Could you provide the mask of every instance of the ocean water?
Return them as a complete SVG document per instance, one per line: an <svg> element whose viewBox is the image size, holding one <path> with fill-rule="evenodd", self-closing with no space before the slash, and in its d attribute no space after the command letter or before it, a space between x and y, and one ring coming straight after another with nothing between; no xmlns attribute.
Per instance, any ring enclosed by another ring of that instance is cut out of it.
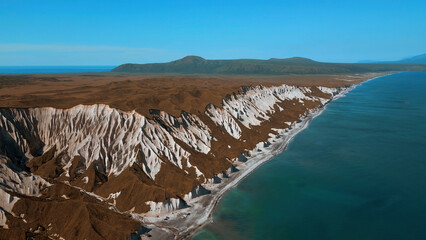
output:
<svg viewBox="0 0 426 240"><path fill-rule="evenodd" d="M365 83L353 90L344 97L332 102L322 114L311 122L310 126L292 140L286 151L257 169L237 186L225 195L214 212L213 221L197 232L193 239L293 239L358 239L405 239L426 239L426 73L411 72L396 74L379 78Z"/></svg>
<svg viewBox="0 0 426 240"><path fill-rule="evenodd" d="M47 73L70 73L91 72L105 72L109 71L116 66L0 66L0 74L24 74Z"/></svg>

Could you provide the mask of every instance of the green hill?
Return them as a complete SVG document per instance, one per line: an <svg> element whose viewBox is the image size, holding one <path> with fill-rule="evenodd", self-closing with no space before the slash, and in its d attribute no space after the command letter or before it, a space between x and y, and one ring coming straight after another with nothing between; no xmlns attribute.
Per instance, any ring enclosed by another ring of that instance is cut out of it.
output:
<svg viewBox="0 0 426 240"><path fill-rule="evenodd" d="M382 63L378 64L364 63L329 63L319 62L306 58L297 57L282 59L272 58L267 60L249 59L223 60L207 60L198 56L188 56L181 59L165 63L135 64L123 64L113 69L112 72L141 73L171 73L194 74L276 74L322 74L345 73L360 73L369 72L392 71L426 71L426 65L404 64L394 64Z"/></svg>

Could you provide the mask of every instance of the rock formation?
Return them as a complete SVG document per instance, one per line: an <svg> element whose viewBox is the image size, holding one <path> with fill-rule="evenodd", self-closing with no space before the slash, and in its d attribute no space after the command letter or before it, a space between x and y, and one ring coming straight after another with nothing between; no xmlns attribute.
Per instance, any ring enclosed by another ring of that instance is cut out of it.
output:
<svg viewBox="0 0 426 240"><path fill-rule="evenodd" d="M210 193L208 185L217 183L238 171L234 163L246 161L250 156L249 151L256 148L259 143L266 148L270 143L266 141L275 128L286 128L306 113L323 105L339 92L339 88L284 86L263 87L242 87L240 91L227 95L222 102L222 106L208 105L198 115L185 112L176 117L162 110L150 109L150 116L144 116L136 112L126 112L102 104L80 105L67 109L58 109L49 107L35 108L0 108L0 196L1 200L0 211L0 234L10 234L20 231L28 235L70 239L87 237L92 239L130 236L130 232L137 232L143 223L138 221L146 215L154 216L161 213L191 207L187 202L191 199ZM77 230L60 231L61 223L53 220L59 217L78 218L82 213L66 212L62 215L57 212L68 206L72 208L76 204L85 208L81 209L94 227L83 227L77 222L72 223ZM113 235L102 229L114 223L125 225L120 232ZM37 214L46 214L42 219ZM53 202L47 207L47 202Z"/></svg>

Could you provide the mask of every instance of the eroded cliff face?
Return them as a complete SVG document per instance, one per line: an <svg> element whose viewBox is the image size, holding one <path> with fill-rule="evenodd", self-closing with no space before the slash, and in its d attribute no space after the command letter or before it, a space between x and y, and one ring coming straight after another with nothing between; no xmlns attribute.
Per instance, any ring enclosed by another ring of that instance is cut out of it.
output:
<svg viewBox="0 0 426 240"><path fill-rule="evenodd" d="M244 160L259 143L263 145L271 132L288 127L309 111L321 106L331 99L340 89L320 87L302 87L283 85L274 87L242 87L240 91L229 95L224 98L221 106L207 105L205 111L195 115L183 111L179 116L173 116L161 110L151 109L150 116L143 116L136 112L125 112L100 104L86 106L80 105L68 109L42 108L31 108L27 109L7 108L0 109L0 176L2 205L0 215L0 225L6 228L9 217L15 228L21 220L33 235L36 225L42 225L41 219L31 219L32 225L21 215L34 215L34 210L28 204L33 201L52 201L61 197L61 203L71 202L86 194L103 203L102 209L109 208L117 214L155 214L189 207L187 200L210 192L204 186L217 183L237 170L235 162ZM48 235L69 238L72 232L61 233L59 226L52 223ZM14 209L13 206L20 203L20 198L25 198L27 205ZM98 236L93 229L81 236ZM80 193L77 198L75 191Z"/></svg>

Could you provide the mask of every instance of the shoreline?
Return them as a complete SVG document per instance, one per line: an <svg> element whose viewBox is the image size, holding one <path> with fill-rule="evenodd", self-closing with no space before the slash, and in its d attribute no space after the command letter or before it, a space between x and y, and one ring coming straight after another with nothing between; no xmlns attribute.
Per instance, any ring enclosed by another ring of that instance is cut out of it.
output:
<svg viewBox="0 0 426 240"><path fill-rule="evenodd" d="M352 90L364 83L384 76L390 75L395 73L391 73L378 76L350 86L343 89L322 106L310 110L310 112L302 118L295 122L288 129L275 129L278 133L267 140L272 144L267 147L262 147L246 161L242 163L236 161L239 171L226 178L219 184L202 184L212 193L191 199L187 202L190 207L182 209L174 210L170 212L157 214L157 217L143 216L133 216L139 220L148 227L153 229L150 231L151 239L163 239L167 237L175 239L190 239L199 230L212 221L212 218L214 210L223 196L256 169L276 156L284 152L292 139L299 133L306 129L311 121L322 113L326 108L329 103L342 97Z"/></svg>
<svg viewBox="0 0 426 240"><path fill-rule="evenodd" d="M209 214L209 219L211 220L214 211L219 202L224 196L228 191L232 190L232 188L236 186L243 180L250 175L251 172L255 170L259 167L273 159L276 156L282 153L284 153L288 145L295 136L307 128L312 120L319 116L325 111L328 104L342 97L345 97L347 93L360 86L363 84L379 78L399 73L402 72L394 72L391 73L375 77L364 81L357 84L354 84L338 93L337 95L332 97L322 108L316 109L311 113L306 116L302 121L303 125L301 128L297 129L289 135L289 138L285 140L281 143L283 147L281 151L277 153L271 151L271 155L263 160L253 169L247 169L247 170L241 179L224 192L219 196L217 198L215 202L212 210ZM182 236L174 239L189 239L192 237L201 229L206 225L210 223L206 221L201 225L198 226L185 236Z"/></svg>
<svg viewBox="0 0 426 240"><path fill-rule="evenodd" d="M341 97L345 96L345 94L354 88L349 87L341 92L337 95L333 97L330 101L321 108L317 109L313 112L307 115L299 124L303 126L294 127L292 131L285 137L281 143L277 143L277 146L271 151L269 156L268 156L262 160L258 161L258 164L253 164L253 167L249 167L248 169L244 169L244 173L239 176L235 179L236 182L233 181L227 185L228 187L225 191L221 192L214 201L212 210L210 212L208 217L210 221L214 210L218 204L220 200L224 197L226 193L236 186L243 180L247 177L255 170L259 167L268 162L278 155L285 152L288 145L295 136L299 133L306 129L311 121L315 118L319 116L325 110L327 105L332 101L339 99ZM206 221L195 229L188 235L177 239L185 239L194 236L195 233L209 223ZM256 156L250 159L251 160L258 156Z"/></svg>

